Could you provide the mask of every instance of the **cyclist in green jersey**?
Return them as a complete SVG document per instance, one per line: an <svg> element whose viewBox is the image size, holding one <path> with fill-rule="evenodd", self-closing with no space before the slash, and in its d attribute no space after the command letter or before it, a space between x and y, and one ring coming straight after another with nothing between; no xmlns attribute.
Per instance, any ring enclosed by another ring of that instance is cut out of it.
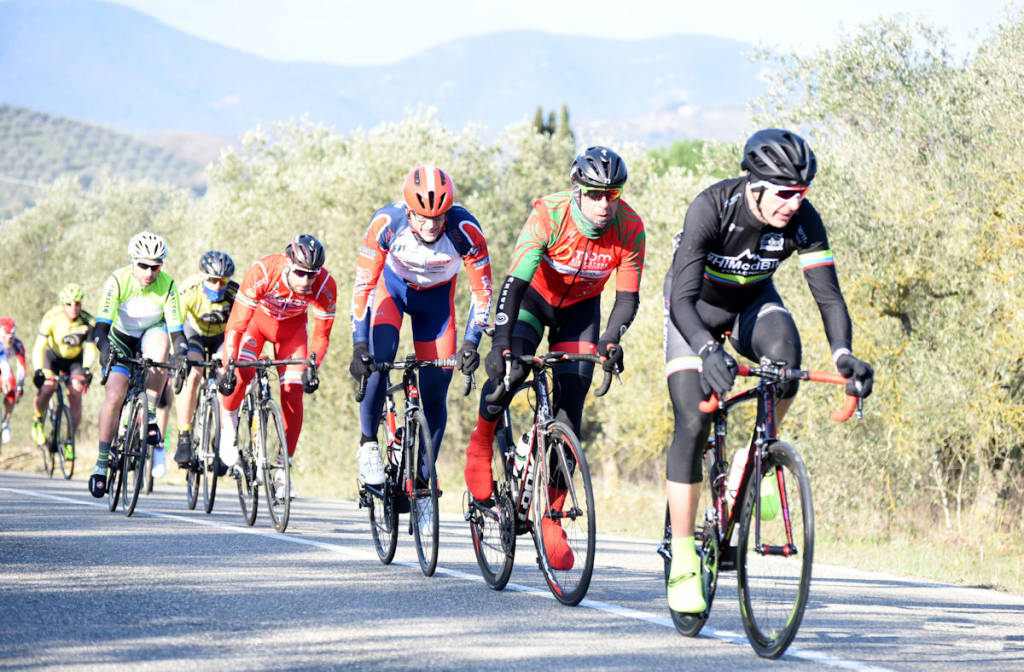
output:
<svg viewBox="0 0 1024 672"><path fill-rule="evenodd" d="M167 245L161 236L150 232L140 232L129 241L131 264L114 272L104 285L102 306L96 318L95 336L102 368L107 369L112 349L118 358L144 356L155 361L165 361L172 343L175 351L172 362L176 367L185 366L187 347L180 314L177 287L173 279L161 269L167 254ZM111 369L106 384L105 396L99 418L99 456L89 483L90 494L98 498L105 495L108 485L106 478L110 446L116 432L119 412L127 391L129 372L124 366L115 364ZM146 384L149 412L148 442L154 446L153 474L156 478L165 473L165 460L162 445L163 430L156 421L156 405L167 383L167 373L155 367L146 372Z"/></svg>

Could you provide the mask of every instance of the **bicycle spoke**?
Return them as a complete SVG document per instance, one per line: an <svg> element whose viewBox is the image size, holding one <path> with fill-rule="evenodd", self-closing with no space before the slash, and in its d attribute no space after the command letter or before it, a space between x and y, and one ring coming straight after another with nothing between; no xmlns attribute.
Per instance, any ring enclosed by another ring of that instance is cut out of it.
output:
<svg viewBox="0 0 1024 672"><path fill-rule="evenodd" d="M795 636L801 621L808 597L813 557L813 510L808 477L802 461L792 447L781 442L771 444L763 469L766 477L758 488L753 481L747 491L740 522L737 573L744 626L752 646L759 655L770 658L781 656Z"/></svg>

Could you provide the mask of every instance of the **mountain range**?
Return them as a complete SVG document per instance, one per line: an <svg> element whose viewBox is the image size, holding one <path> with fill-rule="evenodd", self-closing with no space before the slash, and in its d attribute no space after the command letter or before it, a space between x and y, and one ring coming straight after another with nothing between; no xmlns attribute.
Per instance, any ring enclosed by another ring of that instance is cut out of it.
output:
<svg viewBox="0 0 1024 672"><path fill-rule="evenodd" d="M683 34L648 40L621 40L551 34L537 31L511 31L455 40L389 65L359 66L274 61L189 35L136 10L96 0L8 0L0 3L0 101L145 135L177 130L233 137L256 125L305 116L344 132L400 119L411 111L437 108L441 122L451 129L482 122L486 133L497 133L509 123L532 118L538 105L549 111L567 104L576 133L658 144L690 137L735 140L745 130L744 104L763 90L758 67L744 56L750 45L722 38ZM378 26L382 44L387 44L387 26Z"/></svg>

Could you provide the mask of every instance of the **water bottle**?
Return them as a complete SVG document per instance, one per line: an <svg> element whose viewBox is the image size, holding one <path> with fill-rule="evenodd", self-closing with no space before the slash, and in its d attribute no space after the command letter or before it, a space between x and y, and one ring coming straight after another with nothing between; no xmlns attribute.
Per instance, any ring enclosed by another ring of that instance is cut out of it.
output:
<svg viewBox="0 0 1024 672"><path fill-rule="evenodd" d="M400 464L403 450L404 427L398 427L395 432L395 438L393 443L391 444L389 454L389 459L391 463L396 465Z"/></svg>
<svg viewBox="0 0 1024 672"><path fill-rule="evenodd" d="M516 444L515 449L515 456L514 473L517 478L521 476L526 465L527 459L531 449L529 433L523 433L520 439Z"/></svg>
<svg viewBox="0 0 1024 672"><path fill-rule="evenodd" d="M733 506L739 485L740 485L747 458L747 448L737 450L731 463L726 485L726 494L729 505Z"/></svg>

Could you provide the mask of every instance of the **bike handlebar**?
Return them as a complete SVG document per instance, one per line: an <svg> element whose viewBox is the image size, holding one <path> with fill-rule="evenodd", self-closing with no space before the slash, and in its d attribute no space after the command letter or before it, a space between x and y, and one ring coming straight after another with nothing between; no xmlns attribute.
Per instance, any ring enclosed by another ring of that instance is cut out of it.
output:
<svg viewBox="0 0 1024 672"><path fill-rule="evenodd" d="M406 359L393 362L375 362L369 366L372 371L384 373L391 370L417 369L430 367L447 368L457 368L457 357L441 359L422 360L416 359L414 355L410 355ZM357 403L362 401L365 396L368 379L368 375L360 378L355 397ZM474 375L470 373L464 375L463 397L468 395L474 383Z"/></svg>
<svg viewBox="0 0 1024 672"><path fill-rule="evenodd" d="M560 363L576 361L587 362L600 365L607 359L603 356L587 353L568 353L560 351L553 351L540 355L513 355L509 352L504 353L506 368L505 379L484 399L488 403L495 403L511 388L510 373L511 362L516 359L536 371L540 371L546 368L552 368ZM613 375L618 374L604 369L604 375L601 385L594 393L596 397L604 396L609 390Z"/></svg>
<svg viewBox="0 0 1024 672"><path fill-rule="evenodd" d="M839 373L816 370L804 370L765 366L753 367L746 365L739 365L737 375L747 377L756 377L767 378L774 382L783 383L798 380L836 384L845 386L848 380ZM863 399L847 394L843 407L830 413L830 418L837 422L845 422L856 412L860 415ZM710 399L699 402L698 407L703 413L711 413L720 408L724 402L720 399L716 392L712 392Z"/></svg>
<svg viewBox="0 0 1024 672"><path fill-rule="evenodd" d="M144 356L136 357L118 357L115 352L111 352L109 361L106 367L102 369L101 381L101 385L105 385L112 370L117 363L124 363L133 364L141 368L161 368L174 371L175 381L175 393L177 394L184 383L185 373L188 367L187 363L183 366L179 368L170 362L158 362Z"/></svg>

